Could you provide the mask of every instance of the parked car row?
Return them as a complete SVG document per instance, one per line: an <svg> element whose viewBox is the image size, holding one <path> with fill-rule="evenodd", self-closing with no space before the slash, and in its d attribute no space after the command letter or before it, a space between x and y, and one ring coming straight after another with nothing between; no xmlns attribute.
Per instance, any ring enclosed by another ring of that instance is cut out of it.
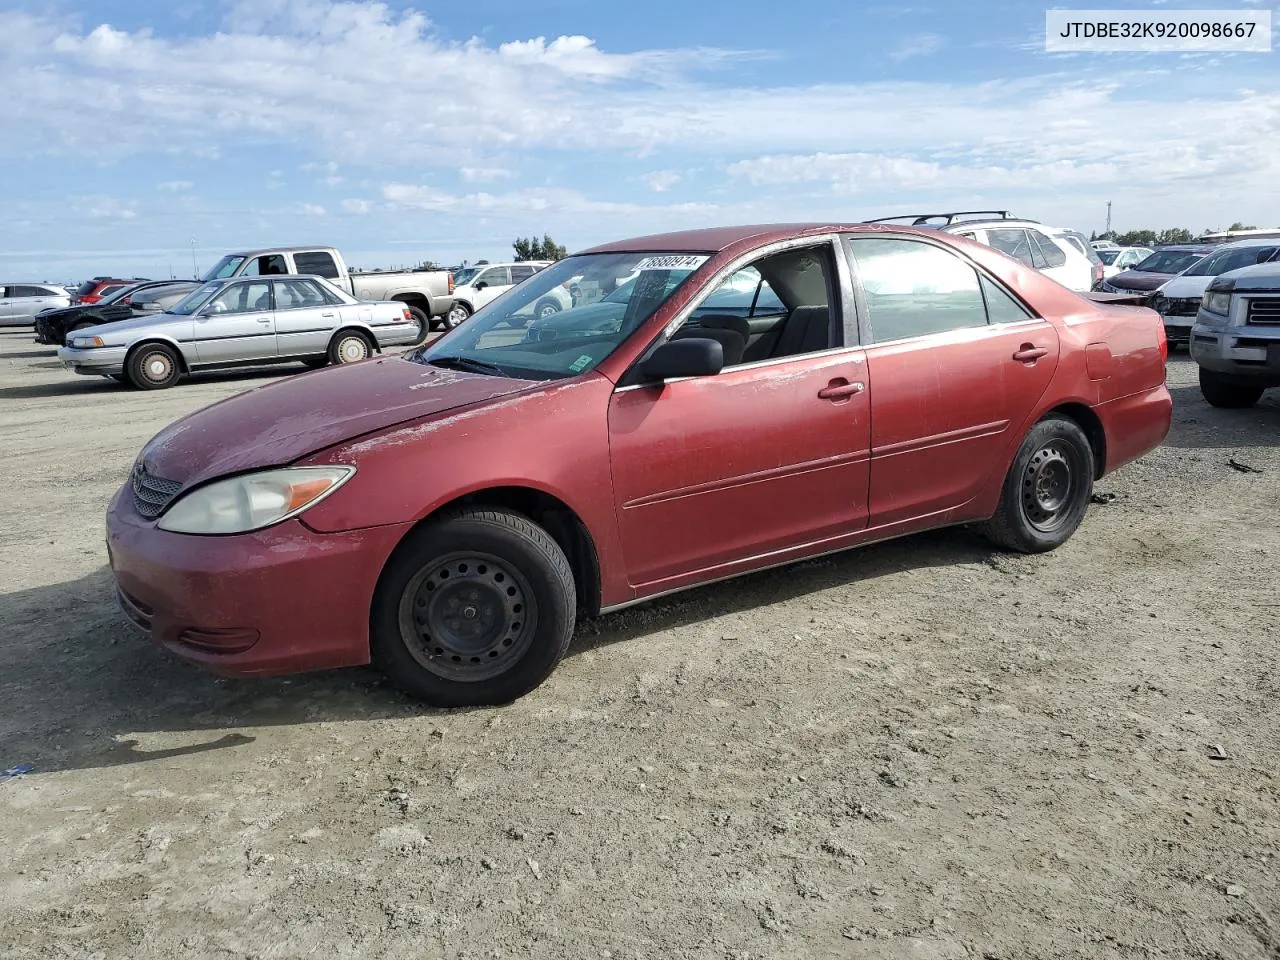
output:
<svg viewBox="0 0 1280 960"><path fill-rule="evenodd" d="M194 281L145 281L121 287L93 304L76 304L39 313L34 320L35 338L38 343L50 345L63 345L69 333L98 325L142 315L163 312L200 285Z"/></svg>

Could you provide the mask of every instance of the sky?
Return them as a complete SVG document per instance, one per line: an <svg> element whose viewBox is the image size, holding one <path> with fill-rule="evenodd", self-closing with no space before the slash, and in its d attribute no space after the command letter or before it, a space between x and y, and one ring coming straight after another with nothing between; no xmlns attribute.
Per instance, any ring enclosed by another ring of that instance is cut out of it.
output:
<svg viewBox="0 0 1280 960"><path fill-rule="evenodd" d="M508 259L516 236L549 234L571 251L625 236L718 224L866 218L906 213L995 208L1083 231L1103 230L1110 200L1114 228L1222 228L1237 220L1266 227L1280 225L1280 53L1045 53L1045 2L846 0L604 3L599 0L385 0L0 0L0 78L8 100L0 146L0 281L72 281L99 274L187 278L237 248L292 244L331 244L361 268ZM1261 0L1127 0L1128 8L1249 9Z"/></svg>

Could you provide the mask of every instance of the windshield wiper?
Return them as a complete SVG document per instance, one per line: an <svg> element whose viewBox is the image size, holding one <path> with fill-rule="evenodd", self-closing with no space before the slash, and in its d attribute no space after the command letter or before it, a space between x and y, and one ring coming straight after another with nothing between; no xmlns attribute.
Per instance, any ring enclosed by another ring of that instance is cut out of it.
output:
<svg viewBox="0 0 1280 960"><path fill-rule="evenodd" d="M431 365L500 377L509 377L506 371L498 365L462 356L443 356L431 358L425 361Z"/></svg>

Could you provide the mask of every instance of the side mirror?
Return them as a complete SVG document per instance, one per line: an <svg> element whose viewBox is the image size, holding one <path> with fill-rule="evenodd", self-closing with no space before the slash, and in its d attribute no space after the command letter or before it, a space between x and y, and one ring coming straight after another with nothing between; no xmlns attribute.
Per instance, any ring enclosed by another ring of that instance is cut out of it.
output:
<svg viewBox="0 0 1280 960"><path fill-rule="evenodd" d="M710 376L719 374L724 364L723 347L718 340L701 338L688 338L670 341L662 345L642 364L640 372L646 380L657 381L687 377Z"/></svg>
<svg viewBox="0 0 1280 960"><path fill-rule="evenodd" d="M481 281L475 283L474 289L478 291L485 289L488 285L487 281Z"/></svg>

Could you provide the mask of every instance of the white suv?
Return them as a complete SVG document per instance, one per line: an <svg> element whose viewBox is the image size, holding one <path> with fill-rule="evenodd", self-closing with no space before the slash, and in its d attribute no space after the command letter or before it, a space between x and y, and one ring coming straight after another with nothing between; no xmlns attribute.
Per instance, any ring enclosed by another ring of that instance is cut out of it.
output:
<svg viewBox="0 0 1280 960"><path fill-rule="evenodd" d="M883 218L867 221L873 223L907 222L911 226L932 228L966 237L995 248L1042 272L1074 292L1087 293L1103 279L1103 263L1086 238L1076 231L1048 226L1037 221L1016 217L1007 211L962 211L951 213L914 215Z"/></svg>
<svg viewBox="0 0 1280 960"><path fill-rule="evenodd" d="M446 318L447 328L453 328L515 285L527 279L540 270L550 265L550 261L525 261L509 263L488 264L475 268L476 272L454 288L454 303Z"/></svg>

